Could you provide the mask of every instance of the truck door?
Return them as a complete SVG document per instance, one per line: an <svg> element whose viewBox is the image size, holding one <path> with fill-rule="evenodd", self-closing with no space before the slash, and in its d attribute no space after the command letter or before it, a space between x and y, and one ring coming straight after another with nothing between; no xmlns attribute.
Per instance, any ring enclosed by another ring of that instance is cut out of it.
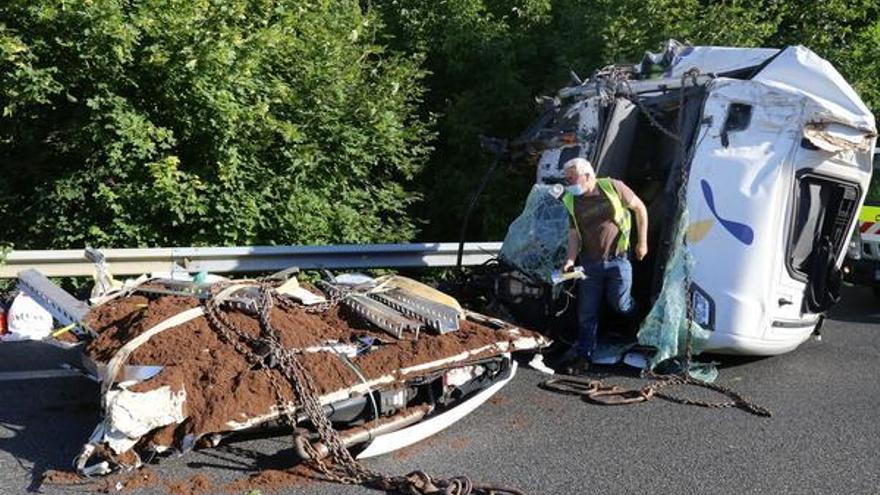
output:
<svg viewBox="0 0 880 495"><path fill-rule="evenodd" d="M757 82L726 80L714 83L704 106L701 130L698 134L688 184L689 222L687 240L695 260L692 275L695 321L717 333L734 334L736 339L760 339L777 310L776 290L782 265L785 213L788 206L791 176L788 163L793 149L800 138L799 120L800 110L799 101ZM720 347L737 346L730 341L717 334L716 342ZM794 291L790 296L792 305L800 304L800 297Z"/></svg>
<svg viewBox="0 0 880 495"><path fill-rule="evenodd" d="M789 278L804 283L804 301L798 309L800 313L821 313L837 302L839 295L840 277L838 259L851 230L852 221L859 203L860 193L857 184L821 172L817 169L802 168L796 175L792 218L786 252L786 266ZM781 284L781 287L798 287L792 284Z"/></svg>

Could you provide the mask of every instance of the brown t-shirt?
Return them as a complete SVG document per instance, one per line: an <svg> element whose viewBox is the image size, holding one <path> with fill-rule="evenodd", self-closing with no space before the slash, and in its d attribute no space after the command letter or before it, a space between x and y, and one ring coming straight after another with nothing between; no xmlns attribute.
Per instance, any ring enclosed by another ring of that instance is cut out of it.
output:
<svg viewBox="0 0 880 495"><path fill-rule="evenodd" d="M582 240L581 255L591 261L603 260L617 254L617 240L620 232L614 220L612 203L596 184L593 192L574 197L574 210ZM631 204L635 195L633 191L621 181L614 179L610 179L620 198L621 204L625 207ZM574 228L573 224L570 220L570 227Z"/></svg>

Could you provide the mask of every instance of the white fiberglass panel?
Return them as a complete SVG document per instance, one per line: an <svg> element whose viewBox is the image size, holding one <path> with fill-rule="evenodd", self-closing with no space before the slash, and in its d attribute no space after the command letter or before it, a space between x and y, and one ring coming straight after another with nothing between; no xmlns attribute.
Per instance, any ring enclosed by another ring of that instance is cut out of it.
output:
<svg viewBox="0 0 880 495"><path fill-rule="evenodd" d="M691 168L688 190L689 225L687 238L696 262L691 279L712 298L714 306L714 335L735 334L759 339L768 326L784 252L784 228L791 184L790 157L801 137L800 122L803 99L800 95L780 91L757 82L720 79L713 84L704 107L704 118Z"/></svg>

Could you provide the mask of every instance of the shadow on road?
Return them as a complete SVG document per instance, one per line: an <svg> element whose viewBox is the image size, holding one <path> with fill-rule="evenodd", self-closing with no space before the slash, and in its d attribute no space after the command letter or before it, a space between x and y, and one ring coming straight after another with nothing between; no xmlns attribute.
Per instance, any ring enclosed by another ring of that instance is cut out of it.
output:
<svg viewBox="0 0 880 495"><path fill-rule="evenodd" d="M34 380L0 383L0 401L3 405L0 415L0 450L9 454L30 479L26 492L40 492L43 474L49 470L70 470L72 461L88 438L99 418L97 385L87 380L75 379Z"/></svg>
<svg viewBox="0 0 880 495"><path fill-rule="evenodd" d="M845 286L841 292L841 301L833 308L829 311L828 319L836 321L867 324L880 324L880 299L875 296L870 288L865 287Z"/></svg>

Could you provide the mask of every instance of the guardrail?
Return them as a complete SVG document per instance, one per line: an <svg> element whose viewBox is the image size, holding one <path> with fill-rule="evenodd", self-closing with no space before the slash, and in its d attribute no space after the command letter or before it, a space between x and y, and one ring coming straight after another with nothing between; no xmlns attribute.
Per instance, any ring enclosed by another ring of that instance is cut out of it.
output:
<svg viewBox="0 0 880 495"><path fill-rule="evenodd" d="M413 243L409 244L368 244L305 246L204 247L129 249L101 249L114 275L137 275L145 273L174 271L176 264L189 272L236 273L276 271L295 266L304 269L403 268L414 267L455 267L459 243ZM22 269L35 268L47 276L93 276L94 264L85 257L84 250L18 250L10 252L0 268L0 278L14 278ZM464 266L479 265L496 256L502 247L500 242L465 243L462 260Z"/></svg>

